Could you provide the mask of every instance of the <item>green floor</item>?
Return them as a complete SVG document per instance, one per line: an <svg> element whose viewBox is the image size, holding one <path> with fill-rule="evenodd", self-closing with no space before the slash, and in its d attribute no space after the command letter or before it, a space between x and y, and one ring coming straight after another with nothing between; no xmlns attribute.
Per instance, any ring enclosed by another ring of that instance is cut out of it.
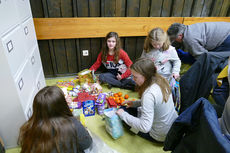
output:
<svg viewBox="0 0 230 153"><path fill-rule="evenodd" d="M102 117L98 115L96 115L92 117L86 117L86 125L89 130L94 133L102 139L107 145L121 153L162 153L164 152L162 148L163 148L162 144L153 143L146 140L138 136L133 134L125 129L124 135L116 140L115 140L107 133L105 129L105 125ZM118 88L112 88L111 91L114 92L123 91L121 92L129 94L130 98L131 99L135 98L136 99L138 97L137 94L128 90L122 90ZM70 78L71 77L66 77L66 78L46 79L47 86L48 85L53 85L59 80L69 80ZM6 153L18 153L20 152L20 148L14 148L6 150ZM107 92L110 90L105 87L107 86L103 86L103 92Z"/></svg>

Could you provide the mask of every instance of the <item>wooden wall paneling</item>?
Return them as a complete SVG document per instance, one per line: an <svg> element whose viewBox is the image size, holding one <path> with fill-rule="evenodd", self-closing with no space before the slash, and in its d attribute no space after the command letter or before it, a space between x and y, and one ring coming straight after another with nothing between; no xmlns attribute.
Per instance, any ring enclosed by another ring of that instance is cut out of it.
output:
<svg viewBox="0 0 230 153"><path fill-rule="evenodd" d="M65 45L66 55L68 67L68 71L70 74L75 73L77 73L79 71L78 68L77 63L78 65L77 58L77 52L76 43L74 39L68 39L70 40L65 40Z"/></svg>
<svg viewBox="0 0 230 153"><path fill-rule="evenodd" d="M53 40L53 48L55 59L56 59L57 71L56 70L57 74L55 75L58 75L67 74L68 72L67 56L66 53L64 40L60 40L62 39L58 40ZM61 0L47 0L48 11L49 17L61 17Z"/></svg>
<svg viewBox="0 0 230 153"><path fill-rule="evenodd" d="M125 14L126 8L126 0L116 0L115 16L118 17L124 17L127 15Z"/></svg>
<svg viewBox="0 0 230 153"><path fill-rule="evenodd" d="M34 18L40 18L44 17L43 9L42 0L30 0L30 2L32 13Z"/></svg>
<svg viewBox="0 0 230 153"><path fill-rule="evenodd" d="M61 40L53 40L53 46L55 55L54 55L56 60L57 70L57 76L62 76L64 74L68 74L68 71L67 58L65 44L64 40L60 39Z"/></svg>
<svg viewBox="0 0 230 153"><path fill-rule="evenodd" d="M191 12L193 4L193 0L184 0L184 4L182 13L182 17L189 17L191 14Z"/></svg>
<svg viewBox="0 0 230 153"><path fill-rule="evenodd" d="M74 39L66 39L68 40L64 40L65 49L66 53L67 64L68 68L68 73L73 74L71 73L76 73L78 72L77 61L77 55L76 44ZM61 0L61 11L62 17L72 17L74 16L73 11L73 7L72 0Z"/></svg>
<svg viewBox="0 0 230 153"><path fill-rule="evenodd" d="M140 3L139 16L142 17L148 17L149 15L150 10L151 2L150 0L141 0ZM136 51L135 55L135 59L136 59L140 58L141 54L142 54L144 41L148 33L147 31L146 36L142 37L137 37ZM132 61L135 62L135 61L136 60Z"/></svg>
<svg viewBox="0 0 230 153"><path fill-rule="evenodd" d="M91 65L91 54L89 53L89 56L83 56L83 50L88 50L88 52L90 52L90 39L79 39L79 49L81 65L81 69L79 71L83 70L84 69L89 68ZM78 17L89 17L89 1L87 0L77 0L77 11Z"/></svg>
<svg viewBox="0 0 230 153"><path fill-rule="evenodd" d="M35 18L34 21L38 40L57 39L64 39L87 38L100 38L105 37L107 33L113 30L114 31L118 32L121 37L129 37L146 36L146 33L152 29L159 26L166 30L168 29L168 26L175 22L183 23L183 17L138 17L105 17L103 18L99 17L90 18Z"/></svg>
<svg viewBox="0 0 230 153"><path fill-rule="evenodd" d="M151 3L150 2L152 1L148 0L140 0L140 5L139 3L140 7L139 16L142 17L148 17L149 15Z"/></svg>
<svg viewBox="0 0 230 153"><path fill-rule="evenodd" d="M126 0L116 0L116 5L115 16L118 17L125 17L126 15ZM120 38L121 43L121 47L124 48L125 48L125 38Z"/></svg>
<svg viewBox="0 0 230 153"><path fill-rule="evenodd" d="M133 62L137 59L140 58L141 55L143 51L144 42L146 37L138 37L137 40L136 50L135 59ZM146 35L147 37L147 34Z"/></svg>
<svg viewBox="0 0 230 153"><path fill-rule="evenodd" d="M99 53L101 49L101 38L94 38L89 40L91 41L90 44L90 48L89 53L91 57L91 65L95 62ZM90 17L100 17L100 0L89 0L89 7Z"/></svg>
<svg viewBox="0 0 230 153"><path fill-rule="evenodd" d="M129 56L132 61L135 61L136 57L136 50L137 38L135 37L129 37L131 38L126 38L125 41L125 50ZM138 17L139 15L139 5L140 1L138 0L127 0L127 9L126 11L127 17Z"/></svg>
<svg viewBox="0 0 230 153"><path fill-rule="evenodd" d="M201 15L201 17L208 17L210 13L213 1L214 0L205 0Z"/></svg>
<svg viewBox="0 0 230 153"><path fill-rule="evenodd" d="M181 17L182 15L183 8L184 4L184 0L174 0L173 5L172 3L173 6L172 11L172 15L170 16L177 17Z"/></svg>
<svg viewBox="0 0 230 153"><path fill-rule="evenodd" d="M161 16L164 17L169 17L171 14L171 10L172 0L164 0L163 3L162 11L161 12Z"/></svg>
<svg viewBox="0 0 230 153"><path fill-rule="evenodd" d="M88 9L89 5L88 0L77 0L77 13L78 17L88 17L89 15L89 7Z"/></svg>
<svg viewBox="0 0 230 153"><path fill-rule="evenodd" d="M79 39L75 39L76 46L76 50L77 58L76 56L77 60L77 66L79 72L81 69L81 57L80 48L80 44ZM78 13L77 10L77 0L73 0L73 16L76 17L79 15L76 13Z"/></svg>
<svg viewBox="0 0 230 153"><path fill-rule="evenodd" d="M116 0L108 0L110 1L106 0L105 0L104 7L105 17L114 17L115 16L116 6Z"/></svg>
<svg viewBox="0 0 230 153"><path fill-rule="evenodd" d="M40 40L38 44L40 52L41 59L44 73L46 77L53 77L54 73L53 67L52 64L51 53L50 55L49 41L45 40Z"/></svg>
<svg viewBox="0 0 230 153"><path fill-rule="evenodd" d="M44 72L44 75L47 77L52 77L56 75L57 73L57 67L55 58L53 48L52 40L49 40L45 41L38 41L38 44L41 58ZM42 2L44 17L47 18L49 17L48 12L48 10L47 1L45 0L40 1ZM36 7L35 5L34 7Z"/></svg>
<svg viewBox="0 0 230 153"><path fill-rule="evenodd" d="M202 8L203 10L204 1L206 0L195 0L194 3L194 7L193 7L191 16L194 17L200 17L201 16Z"/></svg>
<svg viewBox="0 0 230 153"><path fill-rule="evenodd" d="M163 0L151 0L150 15L148 16L153 17L160 17L161 16L161 12L163 3Z"/></svg>
<svg viewBox="0 0 230 153"><path fill-rule="evenodd" d="M214 3L214 5L210 16L219 16L220 12L221 12L221 8L223 3L223 0L215 0Z"/></svg>
<svg viewBox="0 0 230 153"><path fill-rule="evenodd" d="M220 14L218 15L222 17L227 16L228 9L229 11L230 9L230 1L228 0L224 0L223 3Z"/></svg>
<svg viewBox="0 0 230 153"><path fill-rule="evenodd" d="M101 17L105 17L105 0L102 0L100 1L101 5Z"/></svg>
<svg viewBox="0 0 230 153"><path fill-rule="evenodd" d="M100 17L100 0L89 0L89 17Z"/></svg>

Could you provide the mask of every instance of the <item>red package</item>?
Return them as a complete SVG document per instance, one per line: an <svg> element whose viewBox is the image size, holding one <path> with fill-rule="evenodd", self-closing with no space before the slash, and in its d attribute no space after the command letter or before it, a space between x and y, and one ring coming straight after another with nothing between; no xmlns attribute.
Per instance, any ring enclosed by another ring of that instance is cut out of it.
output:
<svg viewBox="0 0 230 153"><path fill-rule="evenodd" d="M109 108L113 107L117 108L117 105L114 99L112 98L107 98L107 101Z"/></svg>
<svg viewBox="0 0 230 153"><path fill-rule="evenodd" d="M84 92L82 93L78 93L78 96L72 100L75 102L83 102L89 100L95 100L95 96L89 95L89 93L88 92Z"/></svg>

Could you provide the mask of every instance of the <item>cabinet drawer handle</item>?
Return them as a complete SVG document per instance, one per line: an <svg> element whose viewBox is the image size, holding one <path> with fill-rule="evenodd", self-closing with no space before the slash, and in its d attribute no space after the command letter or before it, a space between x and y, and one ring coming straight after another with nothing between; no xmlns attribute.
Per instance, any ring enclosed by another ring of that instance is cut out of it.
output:
<svg viewBox="0 0 230 153"><path fill-rule="evenodd" d="M28 35L29 31L27 26L25 26L24 29L25 35Z"/></svg>
<svg viewBox="0 0 230 153"><path fill-rule="evenodd" d="M22 77L18 83L19 89L21 90L23 88L24 84Z"/></svg>
<svg viewBox="0 0 230 153"><path fill-rule="evenodd" d="M31 117L32 113L32 111L30 107L27 113L27 118L29 119Z"/></svg>
<svg viewBox="0 0 230 153"><path fill-rule="evenodd" d="M7 41L7 45L6 43L7 46L7 49L9 53L13 50L13 44L11 39L8 43Z"/></svg>
<svg viewBox="0 0 230 153"><path fill-rule="evenodd" d="M35 61L35 57L33 56L32 55L31 60L32 65L34 65Z"/></svg>
<svg viewBox="0 0 230 153"><path fill-rule="evenodd" d="M40 81L38 81L37 86L38 90L40 90Z"/></svg>

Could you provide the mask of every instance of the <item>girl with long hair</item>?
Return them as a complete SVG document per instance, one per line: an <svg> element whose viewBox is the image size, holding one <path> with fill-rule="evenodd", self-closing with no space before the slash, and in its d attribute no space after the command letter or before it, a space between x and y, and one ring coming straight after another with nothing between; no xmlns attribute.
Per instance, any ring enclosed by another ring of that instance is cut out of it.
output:
<svg viewBox="0 0 230 153"><path fill-rule="evenodd" d="M134 80L138 87L138 92L141 99L138 101L126 101L122 104L127 104L129 108L122 108L117 111L117 113L124 122L130 127L132 131L145 138L151 141L163 142L171 126L174 121L178 116L176 111L175 111L171 93L171 90L167 80L165 78L158 74L154 63L151 59L145 58L140 58L131 66L131 70Z"/></svg>
<svg viewBox="0 0 230 153"><path fill-rule="evenodd" d="M181 62L175 49L175 48L170 45L170 41L168 36L167 34L163 29L159 28L155 28L151 30L145 40L144 45L144 49L142 53L141 57L149 58L153 60L157 68L157 72L167 79L169 80L172 76L174 79L178 79L180 75L179 75L181 64Z"/></svg>
<svg viewBox="0 0 230 153"><path fill-rule="evenodd" d="M29 120L20 128L19 143L21 147L21 153L77 153L82 152L90 146L92 142L92 138L87 131L79 121L75 118L73 116L69 108L65 99L64 94L61 89L56 86L47 86L38 92L35 97L33 103L33 113Z"/></svg>
<svg viewBox="0 0 230 153"><path fill-rule="evenodd" d="M116 32L110 32L105 36L105 41L103 45L102 50L99 54L97 60L89 69L95 71L100 67L102 63L108 71L99 75L99 79L101 83L108 83L110 89L113 86L121 88L134 90L135 86L135 82L132 80L131 73L130 69L129 69L132 64L132 62L129 57L127 53L122 49L121 48L120 38Z"/></svg>

